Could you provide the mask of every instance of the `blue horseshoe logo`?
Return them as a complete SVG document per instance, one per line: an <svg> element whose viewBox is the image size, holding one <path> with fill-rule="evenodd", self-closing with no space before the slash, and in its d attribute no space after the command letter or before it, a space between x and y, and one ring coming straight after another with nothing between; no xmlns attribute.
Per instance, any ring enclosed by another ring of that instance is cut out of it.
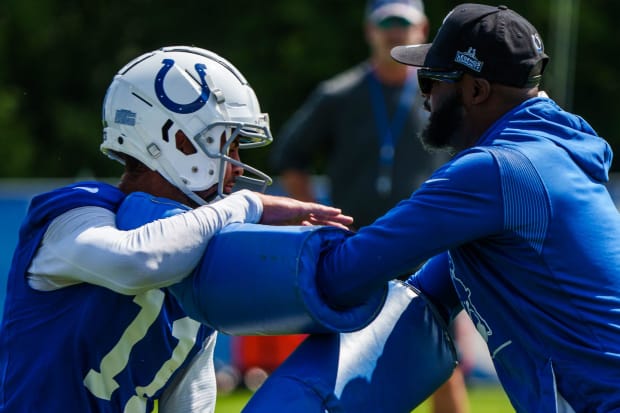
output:
<svg viewBox="0 0 620 413"><path fill-rule="evenodd" d="M167 74L174 64L174 60L170 59L165 59L162 61L163 66L158 73L155 80L155 92L160 102L168 109L176 113L185 114L196 112L204 106L208 100L211 92L205 80L206 72L206 66L203 64L196 64L195 69L200 78L201 88L201 93L195 101L187 104L181 104L173 101L167 96L163 86L164 79Z"/></svg>

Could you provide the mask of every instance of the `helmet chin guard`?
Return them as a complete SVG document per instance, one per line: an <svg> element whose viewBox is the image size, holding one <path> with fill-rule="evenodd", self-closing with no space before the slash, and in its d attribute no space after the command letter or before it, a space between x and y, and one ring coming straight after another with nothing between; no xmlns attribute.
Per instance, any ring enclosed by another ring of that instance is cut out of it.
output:
<svg viewBox="0 0 620 413"><path fill-rule="evenodd" d="M218 196L224 196L224 179L227 162L242 168L250 177L237 178L239 182L249 183L263 190L272 182L270 176L227 155L232 142L238 141L240 149L260 147L272 142L268 115L261 112L255 93L243 76L230 62L210 51L193 47L177 46L163 48L143 55L130 62L117 73L107 91L103 105L103 139L101 151L124 164L121 154L129 155L156 171L195 202L202 204L207 203L195 193L218 185ZM179 142L184 139L188 140L193 147L190 151L181 148Z"/></svg>

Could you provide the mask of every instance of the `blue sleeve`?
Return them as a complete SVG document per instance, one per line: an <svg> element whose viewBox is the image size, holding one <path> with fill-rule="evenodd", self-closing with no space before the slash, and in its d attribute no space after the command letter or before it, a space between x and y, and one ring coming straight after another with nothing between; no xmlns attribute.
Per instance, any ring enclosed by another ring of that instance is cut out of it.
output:
<svg viewBox="0 0 620 413"><path fill-rule="evenodd" d="M451 280L450 273L450 258L448 253L445 252L430 259L413 275L405 283L411 285L423 293L425 297L431 301L436 307L446 323L448 323L463 309Z"/></svg>
<svg viewBox="0 0 620 413"><path fill-rule="evenodd" d="M357 233L325 252L318 268L318 283L328 302L336 306L349 306L362 302L375 290L382 287L385 282L402 274L411 273L422 263L431 257L470 241L500 232L503 227L503 205L498 167L490 154L483 151L469 151L444 165L408 199L401 202L373 224L363 228Z"/></svg>

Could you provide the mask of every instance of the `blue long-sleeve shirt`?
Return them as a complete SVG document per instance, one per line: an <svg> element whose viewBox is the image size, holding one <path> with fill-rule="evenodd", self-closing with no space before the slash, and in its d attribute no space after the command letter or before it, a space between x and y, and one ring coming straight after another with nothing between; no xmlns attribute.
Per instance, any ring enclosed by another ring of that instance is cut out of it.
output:
<svg viewBox="0 0 620 413"><path fill-rule="evenodd" d="M611 149L583 119L562 110L549 99L535 98L525 102L503 116L481 137L476 145L460 153L438 170L408 199L400 203L383 217L325 253L318 274L320 286L333 304L344 305L357 301L389 279L415 269L422 262L435 256L411 281L422 288L427 285L433 297L451 313L464 307L487 343L499 377L517 412L603 412L620 411L620 216L605 186L612 157Z"/></svg>

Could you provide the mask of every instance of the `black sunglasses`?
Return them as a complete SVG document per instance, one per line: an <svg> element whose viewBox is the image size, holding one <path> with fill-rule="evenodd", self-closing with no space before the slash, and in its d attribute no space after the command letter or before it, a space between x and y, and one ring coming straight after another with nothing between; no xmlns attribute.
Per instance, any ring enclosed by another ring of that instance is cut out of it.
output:
<svg viewBox="0 0 620 413"><path fill-rule="evenodd" d="M421 93L426 95L430 94L432 87L433 83L438 81L440 82L455 83L459 81L463 76L464 72L460 71L444 71L420 68L417 72L419 86Z"/></svg>

